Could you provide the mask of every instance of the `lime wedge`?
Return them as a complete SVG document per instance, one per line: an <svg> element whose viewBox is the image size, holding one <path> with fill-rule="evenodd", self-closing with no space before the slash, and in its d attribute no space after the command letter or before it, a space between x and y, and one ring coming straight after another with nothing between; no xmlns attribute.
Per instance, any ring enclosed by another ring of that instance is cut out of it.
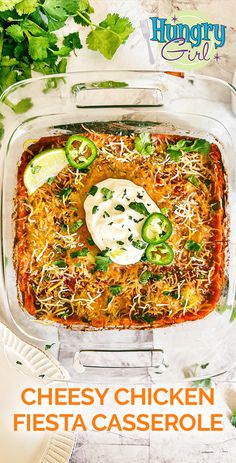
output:
<svg viewBox="0 0 236 463"><path fill-rule="evenodd" d="M24 172L24 183L29 195L33 194L36 190L49 180L51 181L53 177L57 176L62 169L68 165L68 161L66 157L64 149L60 148L43 151L35 156L29 163L26 168Z"/></svg>

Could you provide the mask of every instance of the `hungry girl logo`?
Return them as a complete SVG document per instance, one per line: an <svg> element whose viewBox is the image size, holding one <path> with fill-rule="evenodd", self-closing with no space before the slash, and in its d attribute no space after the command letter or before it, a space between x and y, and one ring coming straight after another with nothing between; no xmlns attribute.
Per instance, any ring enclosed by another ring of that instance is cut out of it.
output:
<svg viewBox="0 0 236 463"><path fill-rule="evenodd" d="M171 17L167 18L151 17L152 35L151 40L159 43L161 56L174 67L183 70L189 70L201 68L207 64L213 59L219 63L221 56L218 50L224 46L226 37L226 25L211 23L203 14L196 11L187 10L179 12Z"/></svg>

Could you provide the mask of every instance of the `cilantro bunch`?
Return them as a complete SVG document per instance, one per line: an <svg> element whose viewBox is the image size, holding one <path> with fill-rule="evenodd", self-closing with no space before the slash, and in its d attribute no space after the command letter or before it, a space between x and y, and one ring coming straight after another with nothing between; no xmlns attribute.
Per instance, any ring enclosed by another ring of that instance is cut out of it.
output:
<svg viewBox="0 0 236 463"><path fill-rule="evenodd" d="M74 22L79 25L90 29L86 39L87 48L98 51L107 59L111 59L121 44L125 43L134 29L128 18L122 18L117 14L108 14L106 18L98 24L94 24L91 19L91 15L94 11L88 0L0 0L0 93L14 83L31 77L33 70L45 75L65 72L67 67L67 59L74 50L83 48L78 31L63 37L63 42L59 44L56 32L64 26L69 18L73 18ZM32 105L30 98L26 98L15 105L8 101L4 101L16 112L20 113L29 109ZM58 85L58 79L49 79L45 92Z"/></svg>

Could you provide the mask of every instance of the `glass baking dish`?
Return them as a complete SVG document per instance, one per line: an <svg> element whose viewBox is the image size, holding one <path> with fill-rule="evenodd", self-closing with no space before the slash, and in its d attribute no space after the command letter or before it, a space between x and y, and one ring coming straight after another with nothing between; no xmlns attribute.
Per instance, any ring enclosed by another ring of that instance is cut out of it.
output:
<svg viewBox="0 0 236 463"><path fill-rule="evenodd" d="M218 308L204 319L164 328L142 331L80 332L72 326L72 331L58 326L61 356L73 371L74 380L82 371L78 366L84 365L83 381L100 380L103 370L115 378L119 376L136 378L134 371L144 370L142 378L147 377L152 381L179 381L190 375L201 378L219 374L231 370L236 360L236 341L234 324L236 269L236 172L235 151L230 134L235 128L235 119L231 110L231 97L236 98L235 91L230 85L219 79L179 73L124 71L112 72L80 72L35 78L14 85L2 94L0 111L3 115L4 133L1 146L1 177L2 190L1 201L2 217L1 221L2 235L2 301L6 315L15 328L34 343L41 339L49 338L56 326L38 322L18 306L15 271L13 264L14 223L12 219L16 183L17 165L26 141L57 134L69 134L81 131L83 123L92 129L114 133L138 132L145 127L145 131L192 136L206 139L217 144L221 150L224 166L227 174L228 192L227 212L229 225L229 237L226 268L227 286L222 293ZM31 98L33 105L25 114L16 114L6 102L12 106L25 98ZM45 90L52 82L54 88L49 92ZM206 369L197 366L208 364Z"/></svg>

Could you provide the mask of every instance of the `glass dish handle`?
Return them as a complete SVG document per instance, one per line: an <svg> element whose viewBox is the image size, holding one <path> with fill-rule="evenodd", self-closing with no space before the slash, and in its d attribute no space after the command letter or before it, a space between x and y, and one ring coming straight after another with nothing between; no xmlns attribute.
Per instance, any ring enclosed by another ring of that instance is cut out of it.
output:
<svg viewBox="0 0 236 463"><path fill-rule="evenodd" d="M124 107L159 107L164 105L164 96L167 92L167 88L162 81L158 79L154 80L142 79L131 79L133 80L127 79L125 81L111 80L107 81L103 80L78 83L72 86L71 91L72 95L75 99L77 108Z"/></svg>

